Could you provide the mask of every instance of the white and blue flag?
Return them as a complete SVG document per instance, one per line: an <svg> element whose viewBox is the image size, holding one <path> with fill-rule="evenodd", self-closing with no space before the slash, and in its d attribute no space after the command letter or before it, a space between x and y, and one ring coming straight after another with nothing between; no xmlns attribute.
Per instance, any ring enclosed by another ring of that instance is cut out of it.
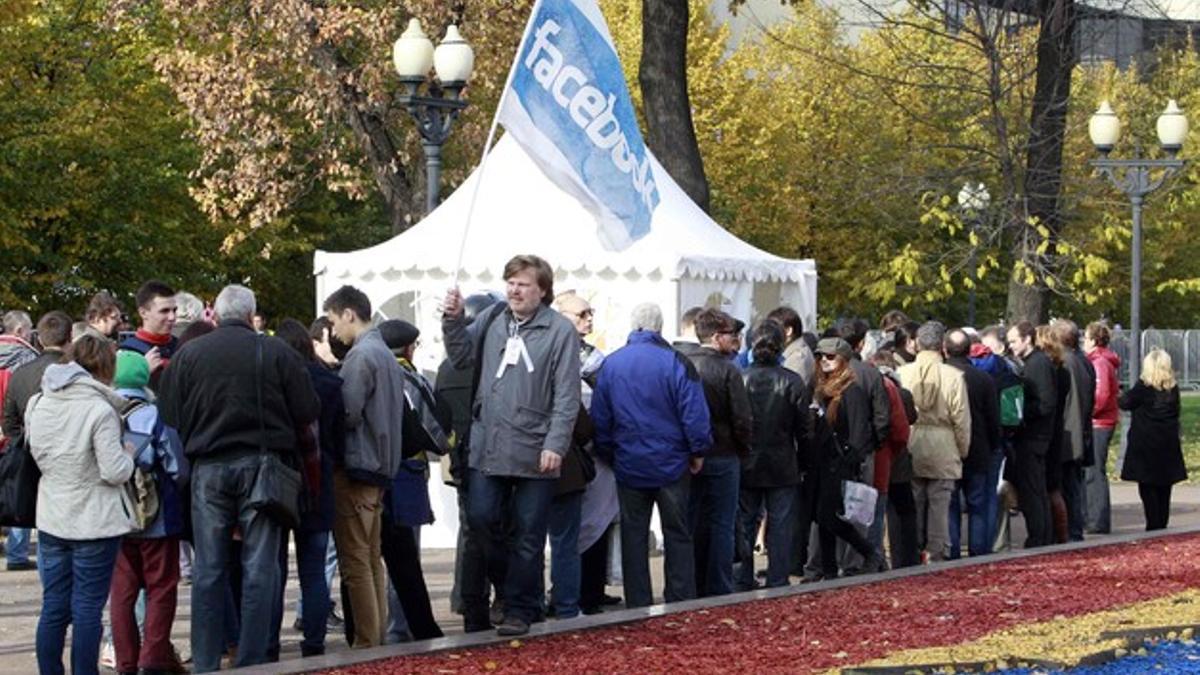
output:
<svg viewBox="0 0 1200 675"><path fill-rule="evenodd" d="M626 247L649 232L652 215L660 200L649 152L642 139L620 62L605 21L595 0L541 0L536 3L530 26L520 47L499 114L499 121L553 181L580 201L598 219L598 234L605 247L618 250Z"/></svg>

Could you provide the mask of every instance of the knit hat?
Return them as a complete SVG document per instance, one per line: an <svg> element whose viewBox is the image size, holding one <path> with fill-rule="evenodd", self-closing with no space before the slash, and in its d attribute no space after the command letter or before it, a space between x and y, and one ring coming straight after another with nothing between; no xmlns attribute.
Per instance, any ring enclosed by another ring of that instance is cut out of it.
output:
<svg viewBox="0 0 1200 675"><path fill-rule="evenodd" d="M115 372L112 383L114 388L123 389L143 389L149 384L150 372L148 362L142 354L128 350L118 350L116 357L116 363Z"/></svg>
<svg viewBox="0 0 1200 675"><path fill-rule="evenodd" d="M840 338L833 337L821 338L818 343L816 351L818 355L832 354L841 356L847 360L852 359L853 350L849 343Z"/></svg>
<svg viewBox="0 0 1200 675"><path fill-rule="evenodd" d="M413 344L418 339L420 332L416 326L406 321L394 319L381 322L378 327L381 335L388 348L395 352L403 349Z"/></svg>

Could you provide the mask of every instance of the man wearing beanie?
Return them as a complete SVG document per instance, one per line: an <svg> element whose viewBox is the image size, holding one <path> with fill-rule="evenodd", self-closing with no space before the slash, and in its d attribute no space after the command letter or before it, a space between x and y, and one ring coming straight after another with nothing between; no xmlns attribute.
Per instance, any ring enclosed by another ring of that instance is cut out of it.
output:
<svg viewBox="0 0 1200 675"><path fill-rule="evenodd" d="M138 467L153 474L157 487L160 506L157 516L145 530L125 536L122 540L114 571L109 605L117 672L182 672L183 667L170 641L170 632L176 613L179 576L179 543L184 524L182 492L188 481L189 469L178 434L160 420L157 407L147 401L146 389L151 377L150 365L145 356L133 351L118 351L112 387L131 402L132 412L127 414L126 427L131 432L147 436L151 440L134 456ZM139 592L144 586L146 594L144 631L140 639L135 607Z"/></svg>

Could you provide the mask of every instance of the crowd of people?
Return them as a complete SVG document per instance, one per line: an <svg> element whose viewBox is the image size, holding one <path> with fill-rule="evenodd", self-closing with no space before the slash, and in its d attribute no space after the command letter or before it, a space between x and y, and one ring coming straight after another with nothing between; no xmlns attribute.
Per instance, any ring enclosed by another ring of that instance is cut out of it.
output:
<svg viewBox="0 0 1200 675"><path fill-rule="evenodd" d="M62 673L66 630L71 625L71 672L97 672L106 604L118 673L185 672L170 639L180 579L191 579L191 669L201 672L278 660L289 559L294 556L301 591L295 619L304 656L324 653L329 627L342 627L352 648L441 636L421 570L419 530L432 521L427 482L431 459L439 454L444 480L458 489L460 518L452 607L467 630L521 636L537 621L596 613L622 600L607 594L610 541L618 541L624 605L637 608L655 603L650 571L652 511L661 522L666 602L859 574L993 552L1006 541L1008 513L1023 514L1027 548L1069 541L1112 529L1106 466L1119 408L1133 419L1121 477L1138 483L1149 530L1167 526L1172 485L1187 478L1180 447L1179 393L1166 352L1147 353L1140 380L1122 394L1109 327L1097 321L1081 331L1073 321L957 329L890 311L876 327L851 317L816 336L791 307L778 307L751 327L718 308L690 308L680 317L677 341L667 341L661 307L647 303L634 308L626 345L606 355L589 343L595 311L578 293L554 294L552 267L540 257L516 256L504 267L505 294L448 292L441 312L446 357L432 383L411 364L421 333L405 320L376 321L367 295L348 285L324 299L323 314L309 325L285 318L270 336L251 289L227 285L211 306L154 280L136 292L139 329L119 338L123 308L106 292L94 297L82 322L53 310L36 323L16 309L3 315L0 374L5 452L29 452L41 473L36 490L37 565L44 592L35 648L42 673ZM28 531L12 528L7 544L8 569L28 569ZM344 619L335 613L330 591L338 571ZM851 496L866 503L873 513L851 517ZM767 569L755 571L755 554L764 551Z"/></svg>

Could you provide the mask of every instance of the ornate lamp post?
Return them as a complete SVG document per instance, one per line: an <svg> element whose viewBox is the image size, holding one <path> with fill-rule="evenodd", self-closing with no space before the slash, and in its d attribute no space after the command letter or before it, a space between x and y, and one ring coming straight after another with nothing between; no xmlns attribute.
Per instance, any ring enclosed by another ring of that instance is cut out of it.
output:
<svg viewBox="0 0 1200 675"><path fill-rule="evenodd" d="M421 136L426 163L427 184L426 189L426 215L437 206L440 185L441 149L448 137L454 120L460 111L469 104L459 98L473 69L474 55L472 48L461 36L455 25L447 26L445 37L435 50L431 41L424 32L418 19L412 17L405 31L393 46L393 63L405 90L399 101L416 122ZM426 85L428 95L418 95L422 84ZM431 68L436 72L436 80L429 77Z"/></svg>
<svg viewBox="0 0 1200 675"><path fill-rule="evenodd" d="M976 323L977 250L976 239L978 226L984 217L990 204L990 194L983 183L972 184L969 182L964 184L957 197L959 206L970 218L971 244L968 275L972 283L968 296L968 325L975 327Z"/></svg>
<svg viewBox="0 0 1200 675"><path fill-rule="evenodd" d="M1141 325L1142 213L1145 198L1160 187L1172 175L1184 166L1185 162L1177 157L1188 134L1188 120L1172 98L1157 121L1157 133L1161 147L1168 158L1153 159L1136 156L1130 159L1115 159L1108 156L1119 138L1121 127L1119 120L1107 101L1102 102L1089 121L1089 136L1101 156L1089 163L1129 197L1132 208L1132 250L1130 330L1131 334L1130 369L1130 385L1137 381L1141 364L1142 349L1140 329Z"/></svg>

